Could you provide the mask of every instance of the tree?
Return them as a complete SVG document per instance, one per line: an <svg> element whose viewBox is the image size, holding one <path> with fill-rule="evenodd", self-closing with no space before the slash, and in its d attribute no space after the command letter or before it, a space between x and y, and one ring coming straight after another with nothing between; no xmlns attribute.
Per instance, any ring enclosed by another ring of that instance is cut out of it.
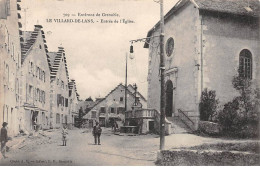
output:
<svg viewBox="0 0 260 169"><path fill-rule="evenodd" d="M238 75L233 78L232 83L234 88L239 92L239 96L235 97L232 101L225 104L223 110L219 112L218 119L224 130L224 132L231 133L244 137L253 137L258 135L259 134L258 130L259 122L259 111L260 97L259 90L256 86L256 82L248 78L246 78L242 77Z"/></svg>
<svg viewBox="0 0 260 169"><path fill-rule="evenodd" d="M88 98L84 100L87 101L93 102L93 98L92 100L91 96Z"/></svg>
<svg viewBox="0 0 260 169"><path fill-rule="evenodd" d="M217 98L216 100L216 92L214 90L210 90L208 91L206 87L202 93L200 102L199 106L200 116L200 120L205 121L213 121L213 118L216 114L217 107L219 102Z"/></svg>
<svg viewBox="0 0 260 169"><path fill-rule="evenodd" d="M83 109L81 106L79 110L78 123L78 127L81 128L83 123L83 118L84 114Z"/></svg>
<svg viewBox="0 0 260 169"><path fill-rule="evenodd" d="M84 114L84 115L88 113L91 109L92 108L86 107Z"/></svg>

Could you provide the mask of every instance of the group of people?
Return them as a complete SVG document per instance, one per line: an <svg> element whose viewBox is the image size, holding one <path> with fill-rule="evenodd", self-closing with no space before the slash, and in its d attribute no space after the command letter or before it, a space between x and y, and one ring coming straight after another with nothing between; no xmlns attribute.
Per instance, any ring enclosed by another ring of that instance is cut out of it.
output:
<svg viewBox="0 0 260 169"><path fill-rule="evenodd" d="M1 148L1 152L4 158L7 158L6 154L6 150L7 148L6 143L12 138L8 137L7 131L7 127L8 123L4 122L3 122L0 134ZM93 129L92 133L94 137L95 146L96 144L101 145L100 140L100 138L102 131L100 124L97 121ZM67 145L68 135L68 130L66 125L64 125L62 129L62 142L63 142L62 146L66 146Z"/></svg>
<svg viewBox="0 0 260 169"><path fill-rule="evenodd" d="M102 129L99 123L97 121L96 124L93 128L92 135L93 133L94 138L95 146L96 144L101 145L100 141L100 137L102 132ZM62 146L66 146L67 145L68 135L69 134L68 131L67 127L65 124L62 129L62 142L63 142Z"/></svg>

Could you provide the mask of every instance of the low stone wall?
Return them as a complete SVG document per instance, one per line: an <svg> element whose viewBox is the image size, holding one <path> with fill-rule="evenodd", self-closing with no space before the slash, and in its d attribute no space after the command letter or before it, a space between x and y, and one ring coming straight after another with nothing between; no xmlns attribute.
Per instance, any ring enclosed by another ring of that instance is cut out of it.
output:
<svg viewBox="0 0 260 169"><path fill-rule="evenodd" d="M224 151L206 150L202 151L192 150L183 150L177 149L172 151L166 150L164 150L160 152L158 152L157 158L156 165L169 166L220 166L218 165L225 166L239 166L256 165L260 165L260 155L252 153L235 151Z"/></svg>
<svg viewBox="0 0 260 169"><path fill-rule="evenodd" d="M220 134L221 130L222 130L220 125L219 124L207 121L199 121L199 123L198 130L204 133L211 135L216 135Z"/></svg>

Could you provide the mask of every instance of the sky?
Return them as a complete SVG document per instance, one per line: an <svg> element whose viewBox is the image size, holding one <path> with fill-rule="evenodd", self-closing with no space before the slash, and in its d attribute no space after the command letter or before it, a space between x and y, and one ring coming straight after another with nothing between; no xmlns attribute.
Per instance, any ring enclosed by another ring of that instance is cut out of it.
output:
<svg viewBox="0 0 260 169"><path fill-rule="evenodd" d="M68 67L69 77L76 80L77 90L80 95L80 99L84 100L90 96L93 98L106 96L112 90L120 83L125 83L125 71L126 55L129 55L130 40L145 38L148 31L160 20L160 5L153 0L23 0L21 4L22 10L21 14L22 18L23 30L31 31L37 23L42 25L45 33L48 49L54 52L58 50L58 46L63 46L65 50ZM138 42L133 44L134 48L134 59L128 58L128 84L136 83L140 92L147 98L148 52L148 49L143 48L145 42ZM93 20L95 23L57 23L53 19L80 19ZM177 0L164 0L164 15L173 7ZM134 23L101 23L101 19L111 21L119 21L124 19ZM81 16L85 14L88 15L90 14L95 16ZM52 22L47 22L47 19L52 19ZM97 12L102 16L96 16ZM106 16L109 14L113 16Z"/></svg>

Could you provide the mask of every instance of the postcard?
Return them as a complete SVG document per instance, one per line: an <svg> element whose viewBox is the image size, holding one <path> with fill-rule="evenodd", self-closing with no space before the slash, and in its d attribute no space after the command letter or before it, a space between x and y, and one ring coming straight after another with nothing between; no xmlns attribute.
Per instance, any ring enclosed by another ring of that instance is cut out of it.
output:
<svg viewBox="0 0 260 169"><path fill-rule="evenodd" d="M259 24L260 4L259 0L0 0L0 105L1 143L0 166L7 166L251 166L260 165L259 156L260 74L259 69L260 37Z"/></svg>

